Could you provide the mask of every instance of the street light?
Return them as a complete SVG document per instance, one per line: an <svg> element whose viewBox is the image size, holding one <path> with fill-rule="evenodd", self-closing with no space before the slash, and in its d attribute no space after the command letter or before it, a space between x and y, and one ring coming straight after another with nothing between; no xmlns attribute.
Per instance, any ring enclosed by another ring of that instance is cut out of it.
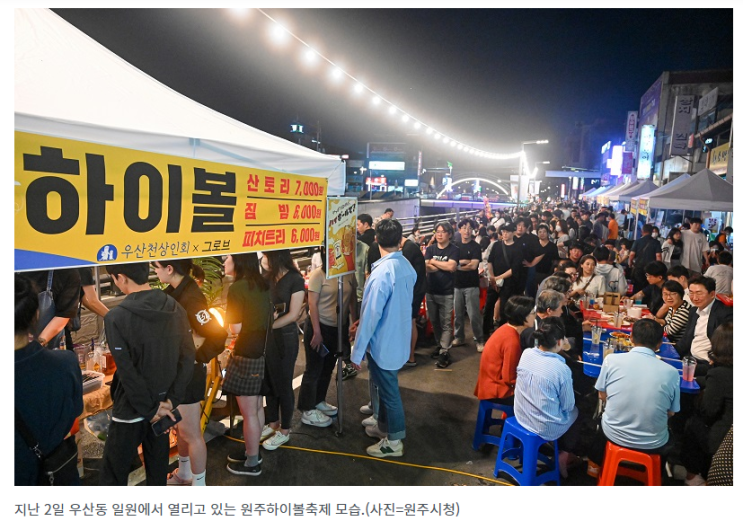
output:
<svg viewBox="0 0 743 521"><path fill-rule="evenodd" d="M517 207L519 207L521 203L522 192L523 182L523 178L525 174L526 162L525 149L525 145L530 145L534 144L539 145L543 144L547 144L550 142L547 140L533 140L521 142L521 151L519 173L519 180L517 196Z"/></svg>
<svg viewBox="0 0 743 521"><path fill-rule="evenodd" d="M367 170L368 169L363 166L361 166L359 170L361 173L363 179L364 174ZM369 195L370 195L369 199L371 200L371 176L369 179L368 185Z"/></svg>

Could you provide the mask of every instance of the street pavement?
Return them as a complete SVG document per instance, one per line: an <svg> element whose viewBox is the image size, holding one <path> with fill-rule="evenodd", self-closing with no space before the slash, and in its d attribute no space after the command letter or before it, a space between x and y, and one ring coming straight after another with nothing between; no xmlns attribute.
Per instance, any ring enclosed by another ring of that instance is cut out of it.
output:
<svg viewBox="0 0 743 521"><path fill-rule="evenodd" d="M356 377L342 382L342 413L329 428L318 428L301 423L299 411L295 411L290 442L274 451L260 450L263 458L262 475L255 477L233 475L226 470L227 454L241 448L241 424L237 423L231 432L208 440L207 485L212 486L456 486L508 486L512 484L505 475L495 479L493 472L497 447L486 445L476 452L471 446L479 401L473 395L480 359L468 328L467 345L451 348L452 364L446 369L438 369L430 355L433 345L416 348L417 367L402 369L399 373L399 382L406 415L406 433L404 457L381 459L369 457L365 449L376 441L365 434L361 422L366 416L359 412L359 407L368 402L368 373L365 367ZM87 434L84 464L83 485L97 485L102 442ZM570 473L561 485L595 485L596 480L587 475L585 462ZM228 425L229 410L225 400L219 400L213 412L212 419ZM338 404L335 378L331 383L327 402ZM304 369L304 354L301 348L295 371L295 377L300 377ZM143 472L140 468L130 475L130 484L142 484ZM172 469L178 466L173 457ZM295 378L297 395L299 378Z"/></svg>

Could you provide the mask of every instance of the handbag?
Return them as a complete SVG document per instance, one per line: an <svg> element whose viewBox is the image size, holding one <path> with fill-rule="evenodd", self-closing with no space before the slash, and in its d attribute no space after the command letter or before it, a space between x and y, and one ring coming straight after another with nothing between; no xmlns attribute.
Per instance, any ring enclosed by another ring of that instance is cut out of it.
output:
<svg viewBox="0 0 743 521"><path fill-rule="evenodd" d="M38 298L38 308L39 314L35 333L35 337L38 337L55 316L56 308L53 297L52 285L53 279L53 270L49 270L46 290L39 293ZM48 339L47 346L50 349L58 348L64 331L61 331L53 338Z"/></svg>
<svg viewBox="0 0 743 521"><path fill-rule="evenodd" d="M506 263L506 265L510 265L510 261L504 241L501 241L502 249ZM498 288L502 288L505 282L505 279L499 279L497 280L496 281L496 287Z"/></svg>
<svg viewBox="0 0 743 521"><path fill-rule="evenodd" d="M39 473L36 485L43 486L56 486L75 485L79 484L79 477L77 466L78 449L74 436L67 437L48 454L43 455L36 440L16 408L15 412L16 426L19 433L29 448L39 460Z"/></svg>
<svg viewBox="0 0 743 521"><path fill-rule="evenodd" d="M75 332L81 329L81 314L82 304L80 300L78 307L76 315L70 319L68 324L68 328L71 332Z"/></svg>

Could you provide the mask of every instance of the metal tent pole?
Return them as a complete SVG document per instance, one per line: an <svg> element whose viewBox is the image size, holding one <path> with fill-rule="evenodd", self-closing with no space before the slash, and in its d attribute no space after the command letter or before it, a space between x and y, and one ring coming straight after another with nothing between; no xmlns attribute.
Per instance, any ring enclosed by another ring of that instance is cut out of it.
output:
<svg viewBox="0 0 743 521"><path fill-rule="evenodd" d="M338 277L338 292L337 305L338 315L337 320L338 330L336 355L337 353L337 367L336 371L337 389L337 402L338 414L337 412L338 426L335 436L339 436L343 434L343 386L342 382L343 360L342 336L343 332L343 276Z"/></svg>

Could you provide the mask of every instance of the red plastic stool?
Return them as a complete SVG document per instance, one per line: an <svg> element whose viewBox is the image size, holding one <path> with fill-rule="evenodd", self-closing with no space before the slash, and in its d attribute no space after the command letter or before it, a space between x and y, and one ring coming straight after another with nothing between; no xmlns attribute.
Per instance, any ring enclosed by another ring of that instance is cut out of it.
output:
<svg viewBox="0 0 743 521"><path fill-rule="evenodd" d="M598 482L598 486L614 486L615 480L618 475L627 477L639 481L648 486L661 486L661 460L660 455L654 454L649 454L618 446L607 440L605 451L605 456ZM621 466L621 462L629 462L644 466L644 470L636 470Z"/></svg>

